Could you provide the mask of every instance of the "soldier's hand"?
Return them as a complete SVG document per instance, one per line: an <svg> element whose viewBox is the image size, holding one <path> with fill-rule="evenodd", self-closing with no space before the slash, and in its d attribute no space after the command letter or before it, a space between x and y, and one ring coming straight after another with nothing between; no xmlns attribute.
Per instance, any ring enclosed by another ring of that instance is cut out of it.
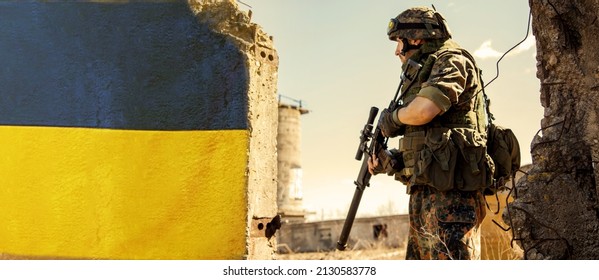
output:
<svg viewBox="0 0 599 280"><path fill-rule="evenodd" d="M374 171L379 165L379 161L375 154L371 154L368 161L368 170L371 175L375 175L379 173Z"/></svg>
<svg viewBox="0 0 599 280"><path fill-rule="evenodd" d="M382 149L377 152L376 151L369 157L368 164L368 170L370 174L375 175L382 173L386 173L387 175L392 176L397 172L401 171L404 167L402 153L395 149L387 150Z"/></svg>
<svg viewBox="0 0 599 280"><path fill-rule="evenodd" d="M391 112L387 109L384 109L381 113L378 124L384 137L394 137L398 136L402 134L405 126L399 122L399 124L394 120L393 115L398 112Z"/></svg>

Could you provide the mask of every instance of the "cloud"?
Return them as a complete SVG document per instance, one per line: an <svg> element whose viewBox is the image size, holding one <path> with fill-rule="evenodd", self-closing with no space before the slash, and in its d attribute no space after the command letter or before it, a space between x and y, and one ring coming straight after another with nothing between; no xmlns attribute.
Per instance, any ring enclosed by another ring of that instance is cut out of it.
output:
<svg viewBox="0 0 599 280"><path fill-rule="evenodd" d="M524 52L525 52L535 47L536 47L536 41L534 36L528 36L526 40L519 45L516 49L513 50L514 54L518 54Z"/></svg>
<svg viewBox="0 0 599 280"><path fill-rule="evenodd" d="M493 49L491 45L493 41L489 40L486 40L488 41L483 42L481 46L477 49L474 52L474 56L478 58L484 59L491 58L496 58L500 57L504 54Z"/></svg>
<svg viewBox="0 0 599 280"><path fill-rule="evenodd" d="M479 48L474 51L474 56L481 59L496 58L500 57L505 53L495 50L492 46L492 40L488 40L483 42ZM534 36L529 36L526 40L519 45L514 49L508 53L508 56L513 56L527 51L534 48L536 43Z"/></svg>

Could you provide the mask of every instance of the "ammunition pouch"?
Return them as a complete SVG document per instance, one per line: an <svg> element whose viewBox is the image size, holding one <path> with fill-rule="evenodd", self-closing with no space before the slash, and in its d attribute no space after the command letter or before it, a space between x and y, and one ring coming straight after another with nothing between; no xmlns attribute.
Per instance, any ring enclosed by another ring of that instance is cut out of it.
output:
<svg viewBox="0 0 599 280"><path fill-rule="evenodd" d="M453 128L452 138L454 143L457 147L459 152L457 163L455 182L455 187L460 190L467 191L483 190L493 184L493 175L495 171L495 164L486 151L486 139L474 129L462 128Z"/></svg>
<svg viewBox="0 0 599 280"><path fill-rule="evenodd" d="M494 164L486 152L486 139L474 129L465 128L430 127L424 131L412 133L402 138L399 146L403 156L405 167L402 171L396 174L396 179L409 186L416 185L427 185L444 192L454 189L465 191L471 191L482 190L492 185L493 180Z"/></svg>
<svg viewBox="0 0 599 280"><path fill-rule="evenodd" d="M440 191L447 191L453 189L455 179L457 156L458 153L455 146L452 141L452 133L451 129L443 127L432 127L427 130L424 147L417 153L417 159L414 168L414 175L411 179L413 184L418 185L428 185Z"/></svg>
<svg viewBox="0 0 599 280"><path fill-rule="evenodd" d="M414 167L416 163L418 156L418 152L424 147L425 141L425 131L421 130L423 131L412 132L405 135L399 141L399 146L398 150L402 153L402 157L404 165L404 168L395 174L395 179L409 186L409 183L411 178L414 173Z"/></svg>

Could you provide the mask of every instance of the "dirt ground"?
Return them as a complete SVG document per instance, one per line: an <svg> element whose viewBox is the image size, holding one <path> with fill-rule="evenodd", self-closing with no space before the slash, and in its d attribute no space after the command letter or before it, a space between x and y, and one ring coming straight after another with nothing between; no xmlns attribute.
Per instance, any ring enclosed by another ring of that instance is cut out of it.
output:
<svg viewBox="0 0 599 280"><path fill-rule="evenodd" d="M405 259L405 248L374 248L376 249L340 251L320 252L301 253L285 254L278 254L276 259L283 260L401 260Z"/></svg>

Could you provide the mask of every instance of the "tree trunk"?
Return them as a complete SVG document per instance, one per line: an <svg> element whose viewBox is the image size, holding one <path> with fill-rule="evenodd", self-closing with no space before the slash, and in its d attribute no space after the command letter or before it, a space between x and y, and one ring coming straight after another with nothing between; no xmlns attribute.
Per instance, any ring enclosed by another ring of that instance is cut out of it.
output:
<svg viewBox="0 0 599 280"><path fill-rule="evenodd" d="M541 129L531 144L533 167L518 183L516 190L516 199L508 208L511 217L503 217L507 221L511 220L515 238L525 252L525 259L599 259L599 216L597 180L599 173L595 166L599 158L599 127L598 123L599 59L599 0L529 0L533 19L532 25L537 45L537 76L541 83L540 99L544 110Z"/></svg>

